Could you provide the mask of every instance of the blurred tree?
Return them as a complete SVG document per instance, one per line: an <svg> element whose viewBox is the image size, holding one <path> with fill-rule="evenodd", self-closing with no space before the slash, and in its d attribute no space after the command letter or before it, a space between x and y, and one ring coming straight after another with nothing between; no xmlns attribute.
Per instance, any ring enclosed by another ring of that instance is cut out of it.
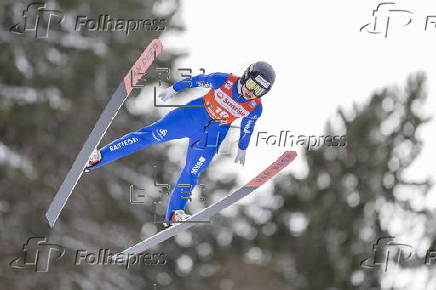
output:
<svg viewBox="0 0 436 290"><path fill-rule="evenodd" d="M167 174L180 167L178 163L169 161L165 150L151 149L127 158L110 168L105 168L82 178L66 206L55 229L49 231L43 219L48 206L110 97L127 71L148 43L166 31L184 29L172 19L179 6L179 1L91 1L85 2L60 0L47 3L47 8L63 11L64 19L59 26L50 30L48 38L36 39L34 32L26 31L20 35L0 30L1 65L0 92L0 225L1 266L0 277L2 289L135 289L146 287L151 288L156 279L156 275L164 266L148 267L146 271L127 271L121 267L77 266L73 263L76 248L91 250L101 248L120 250L137 240L143 224L153 220L153 204L133 206L129 203L129 185L134 184L139 187L152 182L153 164L158 164L156 175L161 181L170 182ZM67 249L66 257L58 261L55 268L44 274L27 271L22 272L6 267L10 260L20 254L21 245L31 236L48 236L51 243L58 243ZM165 30L156 30L156 24L149 29L130 33L107 31L74 31L76 16L98 19L100 15L108 15L114 19L164 19ZM100 145L155 121L160 115L151 108L147 114L133 113L135 105L123 106ZM9 27L17 23L23 24L22 10L29 4L10 1L3 5L2 27ZM165 49L155 64L159 67L173 67L178 54ZM156 80L156 75L147 79L148 85ZM47 24L47 19L41 18L41 23ZM136 97L132 96L129 101L134 101Z"/></svg>
<svg viewBox="0 0 436 290"><path fill-rule="evenodd" d="M275 289L380 289L380 271L363 269L360 265L361 261L373 255L372 246L378 238L391 235L390 222L394 215L402 221L402 233L406 235L411 229L405 221L410 218L413 225L417 214L431 224L433 215L411 205L412 200L419 198L424 199L432 185L429 180L413 182L405 178L405 172L421 151L422 143L416 132L427 120L420 109L426 98L425 84L426 78L424 73L417 73L410 76L404 91L387 88L374 93L367 104L359 108L355 106L353 113L347 116L341 108L339 112L340 119L336 124L327 123L325 135L346 135L347 142L345 147L321 146L319 150L306 152L308 171L306 178L298 179L292 174L276 179L269 204L259 199L247 207L240 207L236 216L227 221L222 219L223 226L215 230L217 239L213 244L213 255L207 260L216 260L214 274L207 280L212 289L264 289L273 284ZM222 231L228 231L227 243L219 243ZM400 196L401 189L412 192L408 200ZM264 279L267 272L272 280ZM407 265L413 267L418 266L413 262ZM198 262L199 269L205 266ZM273 273L280 273L280 279Z"/></svg>

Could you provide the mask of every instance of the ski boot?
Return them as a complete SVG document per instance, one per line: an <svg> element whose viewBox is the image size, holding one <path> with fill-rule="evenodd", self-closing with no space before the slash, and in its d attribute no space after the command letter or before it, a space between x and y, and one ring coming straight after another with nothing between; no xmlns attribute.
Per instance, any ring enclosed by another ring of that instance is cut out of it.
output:
<svg viewBox="0 0 436 290"><path fill-rule="evenodd" d="M94 150L90 156L88 161L85 167L84 171L86 172L90 172L90 170L88 168L93 166L97 164L102 158L102 156L99 150Z"/></svg>
<svg viewBox="0 0 436 290"><path fill-rule="evenodd" d="M174 223L181 223L185 221L191 217L191 215L186 214L184 210L177 210L172 213L169 223L165 222L163 223L165 228L171 227L170 226Z"/></svg>

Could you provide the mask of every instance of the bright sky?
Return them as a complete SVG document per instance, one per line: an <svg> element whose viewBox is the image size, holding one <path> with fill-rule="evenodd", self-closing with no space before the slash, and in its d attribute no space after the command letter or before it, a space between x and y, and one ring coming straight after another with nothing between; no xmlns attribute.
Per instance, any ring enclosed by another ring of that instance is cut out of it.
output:
<svg viewBox="0 0 436 290"><path fill-rule="evenodd" d="M430 95L436 74L434 53L436 28L424 30L427 15L436 15L436 4L429 1L402 1L391 9L404 9L413 12L411 25L401 28L402 22L410 18L409 14L392 17L388 37L358 31L366 23L373 23L372 12L380 2L373 1L283 1L286 5L265 5L265 1L206 1L192 0L183 2L178 15L187 30L182 33L168 33L162 38L164 47L190 52L188 56L178 62L176 67L205 68L207 72L232 72L240 76L248 65L257 60L264 60L272 64L276 71L277 77L273 90L263 99L264 111L256 126L256 131L267 131L277 135L282 130L289 130L297 134L315 135L323 133L326 120L334 120L337 108L341 106L349 110L354 102L365 103L373 90L390 85L403 85L409 73L424 70L428 75ZM238 171L244 179L252 177L283 152L283 147L265 146L251 146L247 154L246 168L231 165L228 169ZM436 126L433 121L421 131L425 144L424 152L411 171L411 177L423 178L432 173L431 161L436 142L435 130ZM435 100L429 96L427 104L428 113L434 116ZM303 163L297 163L290 167L305 172ZM299 146L289 149L301 151ZM194 96L202 94L197 91Z"/></svg>
<svg viewBox="0 0 436 290"><path fill-rule="evenodd" d="M436 29L434 22L425 29L427 15L436 15L436 1L400 1L386 9L397 9L410 10L412 14L405 12L379 12L379 19L386 19L386 15L391 15L388 37L359 31L362 26L373 21L372 13L380 1L281 1L279 6L271 4L280 2L255 0L233 1L225 0L219 1L191 0L182 2L182 6L177 15L187 29L182 33L168 33L162 38L164 47L189 52L188 56L178 62L177 67L205 68L207 72L230 72L240 75L250 63L260 60L268 61L276 69L277 77L273 90L263 99L264 108L263 115L257 123L256 130L278 134L282 130L289 130L295 134L322 135L326 121L335 119L336 110L340 106L349 111L354 103L361 104L367 101L374 90L388 86L404 84L409 73L421 70L427 72L429 96L425 110L431 116L435 115L436 102L433 96L436 73L435 45ZM266 146L258 147L250 146L245 167L229 163L225 170L237 173L242 181L250 179L268 165L284 151L283 147ZM433 120L419 132L424 140L424 150L409 172L408 177L422 180L431 175L434 167L432 163L436 141L436 126ZM304 162L295 162L289 169L301 176L305 174ZM429 201L429 206L436 207L436 198ZM407 26L401 27L410 17L413 21ZM379 22L379 31L386 25ZM302 151L299 147L286 149ZM201 92L196 91L194 96L198 96ZM252 145L255 138L253 134Z"/></svg>

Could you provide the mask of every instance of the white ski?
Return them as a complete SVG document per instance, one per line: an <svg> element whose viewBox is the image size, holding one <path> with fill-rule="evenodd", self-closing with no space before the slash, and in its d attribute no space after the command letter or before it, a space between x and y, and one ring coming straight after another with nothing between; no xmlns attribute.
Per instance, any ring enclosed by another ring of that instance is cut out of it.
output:
<svg viewBox="0 0 436 290"><path fill-rule="evenodd" d="M156 57L162 52L162 44L159 39L154 39L146 48L125 76L97 121L94 128L76 158L71 168L50 205L45 215L50 227L53 227L68 199L82 174L89 157L94 149L96 148L122 105L129 95L140 79L151 65Z"/></svg>
<svg viewBox="0 0 436 290"><path fill-rule="evenodd" d="M193 215L185 221L174 224L170 227L144 240L114 256L111 258L115 261L123 261L143 252L160 243L197 224L202 224L209 220L213 216L220 212L225 208L235 203L264 184L283 169L295 159L297 155L295 151L287 151L281 156L271 165L244 186L233 193L229 194L219 201Z"/></svg>

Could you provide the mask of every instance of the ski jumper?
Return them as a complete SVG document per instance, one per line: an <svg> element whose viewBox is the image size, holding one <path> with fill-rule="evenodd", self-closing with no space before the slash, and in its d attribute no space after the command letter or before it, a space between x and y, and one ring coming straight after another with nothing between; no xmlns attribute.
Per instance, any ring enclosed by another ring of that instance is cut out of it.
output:
<svg viewBox="0 0 436 290"><path fill-rule="evenodd" d="M242 118L238 147L244 150L248 147L255 123L262 113L262 105L260 99L248 100L240 96L241 90L238 77L224 73L213 73L208 75L200 75L174 83L173 87L176 92L189 88L199 87L210 88L209 92L202 97L190 101L186 105L200 105L205 107L179 107L171 111L160 120L135 132L130 133L114 141L100 149L102 157L101 162L87 169L91 170L143 149L148 146L166 142L174 139L189 138L189 145L186 158L185 166L171 194L165 219L168 222L174 210L185 209L191 193L198 182L199 175L206 169L217 152L219 147L226 136L232 122L238 118Z"/></svg>

